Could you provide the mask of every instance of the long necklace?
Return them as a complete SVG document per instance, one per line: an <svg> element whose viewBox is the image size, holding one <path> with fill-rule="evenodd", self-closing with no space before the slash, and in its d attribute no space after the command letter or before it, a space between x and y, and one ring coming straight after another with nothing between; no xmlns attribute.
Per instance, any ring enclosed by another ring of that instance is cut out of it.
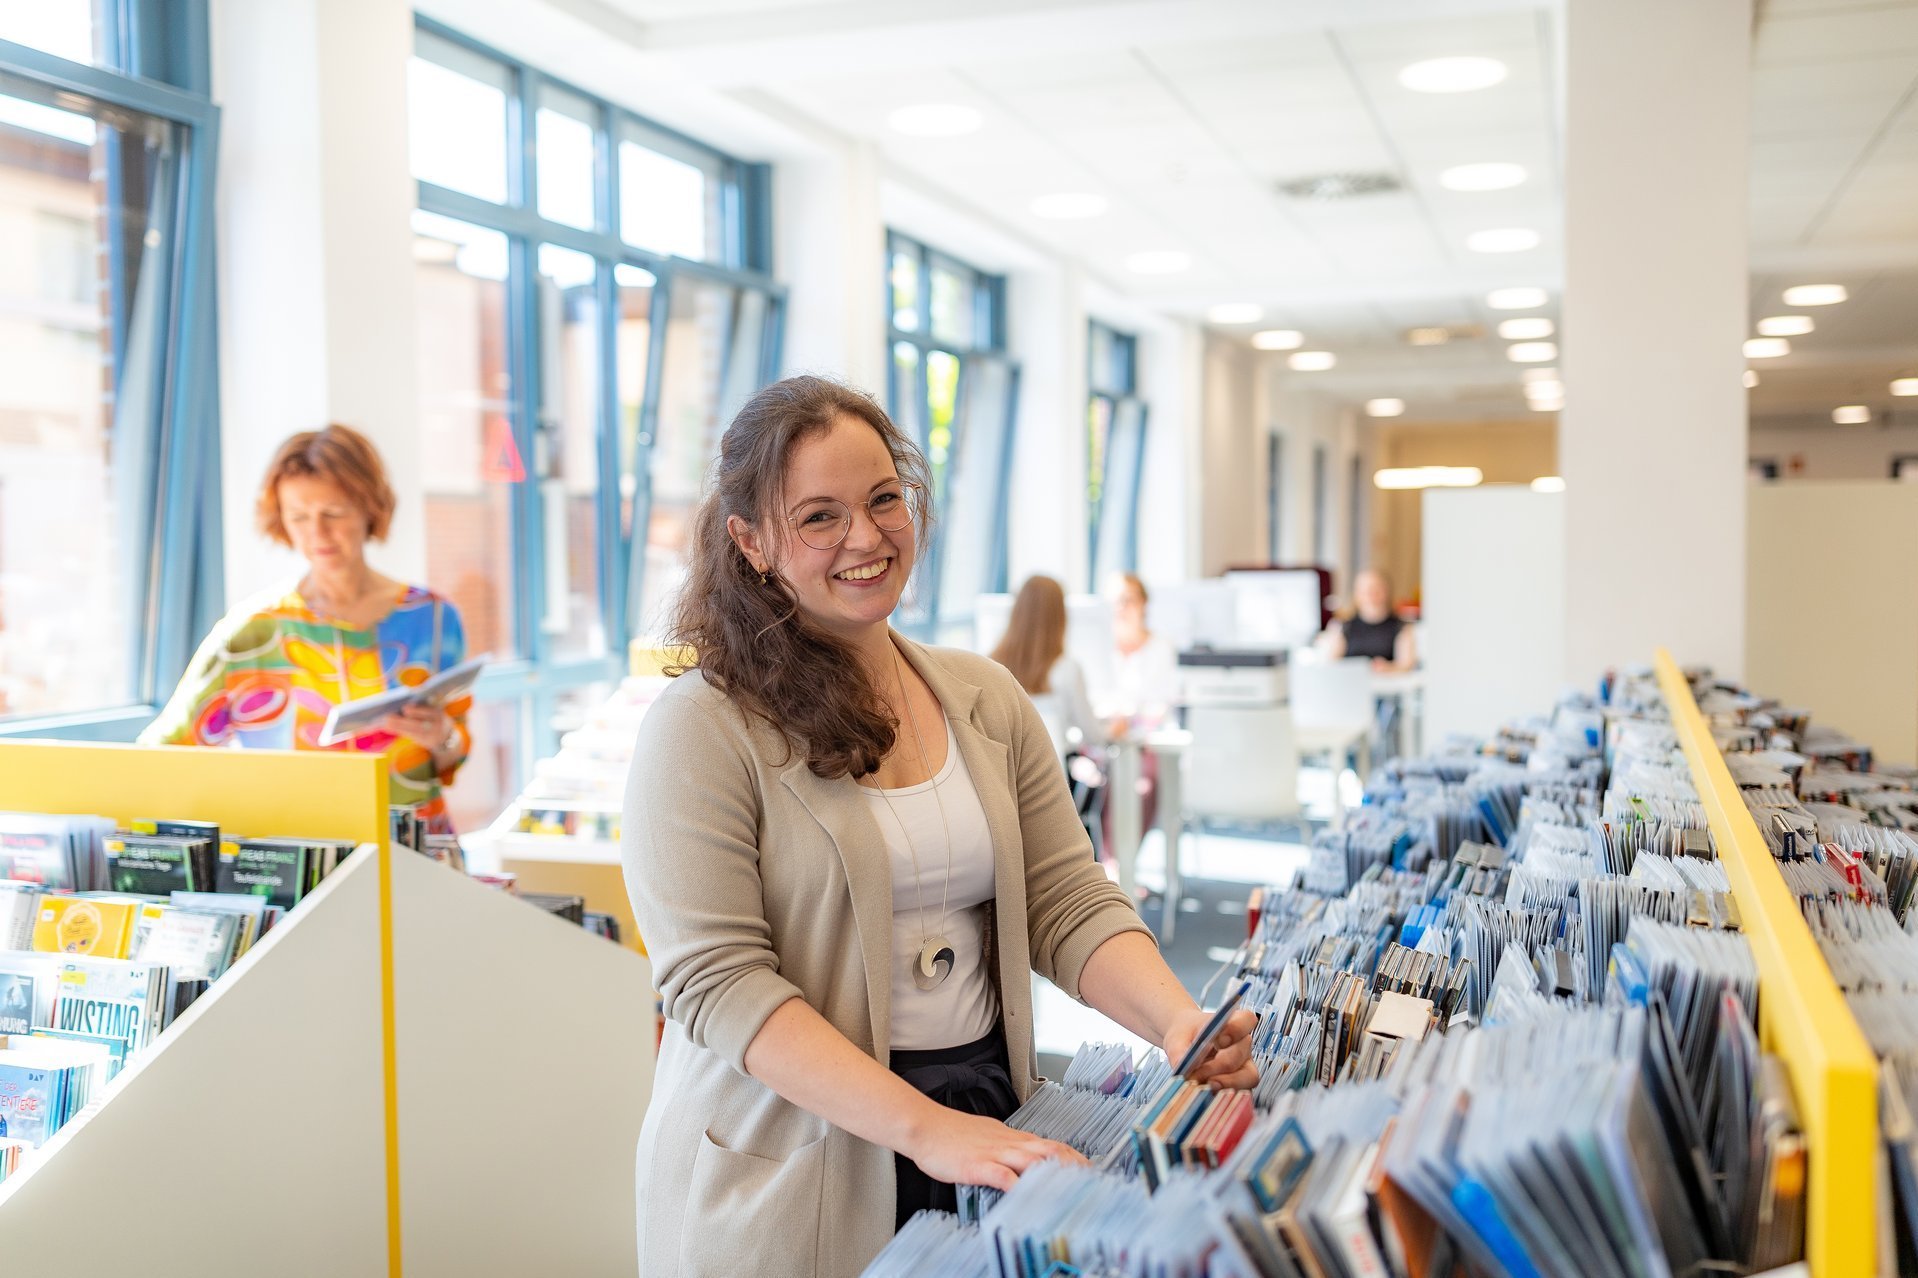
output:
<svg viewBox="0 0 1918 1278"><path fill-rule="evenodd" d="M898 816L889 793L882 788L880 793L905 840L914 872L915 899L922 944L912 961L911 973L915 986L924 992L934 989L949 976L956 960L954 949L944 935L931 933L926 927L923 906L923 885L911 834ZM898 651L894 648L895 673L922 764L927 767L946 839L947 861L939 924L942 929L946 918L952 872L953 842L939 787L939 778L933 774L909 695L906 691Z"/></svg>

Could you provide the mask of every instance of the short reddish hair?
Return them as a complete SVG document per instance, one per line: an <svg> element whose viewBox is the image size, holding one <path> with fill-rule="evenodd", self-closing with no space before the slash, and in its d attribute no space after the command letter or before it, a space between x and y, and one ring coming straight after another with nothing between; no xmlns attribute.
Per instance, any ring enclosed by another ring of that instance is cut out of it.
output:
<svg viewBox="0 0 1918 1278"><path fill-rule="evenodd" d="M377 450L365 436L345 425L331 424L321 430L297 433L281 444L267 470L256 503L257 526L263 535L286 546L292 545L281 516L278 492L279 483L289 478L312 477L336 484L367 517L369 539L378 540L385 538L397 502Z"/></svg>

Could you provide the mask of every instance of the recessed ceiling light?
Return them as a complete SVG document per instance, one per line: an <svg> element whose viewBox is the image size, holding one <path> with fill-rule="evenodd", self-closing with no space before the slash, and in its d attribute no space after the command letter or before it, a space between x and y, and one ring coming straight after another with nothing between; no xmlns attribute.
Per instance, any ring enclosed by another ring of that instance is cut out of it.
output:
<svg viewBox="0 0 1918 1278"><path fill-rule="evenodd" d="M1263 309L1259 304L1243 303L1216 304L1207 310L1206 317L1208 322L1219 325L1234 325L1255 323L1263 318Z"/></svg>
<svg viewBox="0 0 1918 1278"><path fill-rule="evenodd" d="M1504 63L1492 58L1473 56L1459 56L1425 60L1408 65L1399 72L1399 81L1406 89L1427 93L1450 93L1480 90L1500 83L1507 78L1507 68Z"/></svg>
<svg viewBox="0 0 1918 1278"><path fill-rule="evenodd" d="M1760 359L1781 357L1790 353L1791 348L1789 340L1781 337L1760 337L1746 340L1743 344L1743 355L1749 359Z"/></svg>
<svg viewBox="0 0 1918 1278"><path fill-rule="evenodd" d="M1502 162L1487 162L1455 166L1441 171L1438 176L1438 183L1446 189L1461 192L1482 192L1509 189L1523 184L1527 176L1525 168L1518 164Z"/></svg>
<svg viewBox="0 0 1918 1278"><path fill-rule="evenodd" d="M1296 351L1288 357L1288 366L1296 371L1324 371L1333 368L1338 360L1334 353L1325 351Z"/></svg>
<svg viewBox="0 0 1918 1278"><path fill-rule="evenodd" d="M1501 322L1496 329L1500 339L1519 341L1547 338L1555 333L1555 325L1551 319L1540 317L1512 318Z"/></svg>
<svg viewBox="0 0 1918 1278"><path fill-rule="evenodd" d="M1524 383L1524 392L1528 400L1547 399L1562 399L1565 392L1564 384L1556 380L1542 380Z"/></svg>
<svg viewBox="0 0 1918 1278"><path fill-rule="evenodd" d="M1497 228L1475 232L1467 237L1466 245L1469 250L1480 253L1506 253L1527 251L1536 247L1540 241L1539 233L1528 228Z"/></svg>
<svg viewBox="0 0 1918 1278"><path fill-rule="evenodd" d="M1553 475L1536 477L1530 484L1532 491L1543 493L1560 493L1565 491L1565 479L1560 476Z"/></svg>
<svg viewBox="0 0 1918 1278"><path fill-rule="evenodd" d="M1549 399L1543 398L1528 401L1528 405L1533 411L1546 412L1558 412L1563 410L1565 403L1563 396Z"/></svg>
<svg viewBox="0 0 1918 1278"><path fill-rule="evenodd" d="M1848 299L1848 292L1845 286L1837 284L1811 284L1788 287L1783 293L1783 300L1787 305L1796 307L1840 304Z"/></svg>
<svg viewBox="0 0 1918 1278"><path fill-rule="evenodd" d="M1294 330L1273 329L1260 331L1252 334L1251 343L1255 349L1271 351L1288 351L1298 349L1303 343L1303 334Z"/></svg>
<svg viewBox="0 0 1918 1278"><path fill-rule="evenodd" d="M1810 317L1794 315L1766 317L1758 321L1756 328L1761 335L1772 337L1786 337L1797 336L1812 332L1816 326Z"/></svg>
<svg viewBox="0 0 1918 1278"><path fill-rule="evenodd" d="M1537 367L1521 370L1521 380L1527 384L1539 382L1557 382L1560 376L1559 369L1555 367Z"/></svg>
<svg viewBox="0 0 1918 1278"><path fill-rule="evenodd" d="M1759 385L1760 380L1759 375L1755 370L1748 369L1744 371L1743 380L1743 386L1747 389L1752 389Z"/></svg>
<svg viewBox="0 0 1918 1278"><path fill-rule="evenodd" d="M1410 329L1406 335L1408 343L1415 346L1434 346L1448 344L1451 338L1450 330L1442 326L1424 326Z"/></svg>
<svg viewBox="0 0 1918 1278"><path fill-rule="evenodd" d="M1419 466L1420 467L1386 468L1376 471L1373 478L1376 487L1389 490L1419 489L1429 487L1468 487L1477 485L1483 480L1482 471L1476 467Z"/></svg>
<svg viewBox="0 0 1918 1278"><path fill-rule="evenodd" d="M888 117L888 125L894 132L917 137L951 137L965 135L979 130L983 124L983 115L973 107L950 103L919 103L897 108Z"/></svg>
<svg viewBox="0 0 1918 1278"><path fill-rule="evenodd" d="M1838 424L1868 424L1872 419L1872 411L1868 406L1860 405L1840 406L1832 411L1832 420Z"/></svg>
<svg viewBox="0 0 1918 1278"><path fill-rule="evenodd" d="M1550 342L1520 342L1507 348L1507 358L1514 362L1527 363L1545 363L1555 359L1558 353L1556 345Z"/></svg>
<svg viewBox="0 0 1918 1278"><path fill-rule="evenodd" d="M1036 197L1028 207L1034 216L1049 220L1081 220L1102 216L1108 210L1108 201L1103 195L1087 192L1055 192Z"/></svg>
<svg viewBox="0 0 1918 1278"><path fill-rule="evenodd" d="M1549 297L1545 289L1532 287L1512 287L1495 290L1486 296L1486 303L1489 308L1500 310L1517 310L1532 309L1546 305Z"/></svg>
<svg viewBox="0 0 1918 1278"><path fill-rule="evenodd" d="M1894 379L1890 384L1890 393L1895 396L1918 396L1918 377Z"/></svg>
<svg viewBox="0 0 1918 1278"><path fill-rule="evenodd" d="M1191 263L1190 254L1176 250L1150 250L1130 254L1125 261L1126 268L1135 274L1152 275L1163 275L1180 273L1188 269Z"/></svg>
<svg viewBox="0 0 1918 1278"><path fill-rule="evenodd" d="M1366 401L1365 411L1368 416L1380 418L1401 416L1405 410L1405 402L1398 398L1380 398Z"/></svg>

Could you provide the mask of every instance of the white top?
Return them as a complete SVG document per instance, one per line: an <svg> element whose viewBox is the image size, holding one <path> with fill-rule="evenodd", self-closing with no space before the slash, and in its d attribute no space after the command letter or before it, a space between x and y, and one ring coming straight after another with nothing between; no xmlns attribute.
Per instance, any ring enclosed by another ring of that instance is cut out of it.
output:
<svg viewBox="0 0 1918 1278"><path fill-rule="evenodd" d="M1178 697L1177 655L1170 643L1158 634L1151 634L1140 648L1129 654L1114 649L1112 688L1101 690L1101 704L1109 704L1109 714L1131 718L1136 726L1149 729L1157 726L1167 718Z"/></svg>
<svg viewBox="0 0 1918 1278"><path fill-rule="evenodd" d="M907 1050L930 1050L970 1043L988 1035L999 1023L999 1006L983 954L985 906L995 898L994 851L982 803L947 720L946 761L933 781L889 790L861 786L888 849L893 879L891 1048ZM928 935L943 936L956 954L952 973L931 991L918 989L911 970ZM952 879L947 887L948 846ZM945 916L941 917L941 897L945 895Z"/></svg>
<svg viewBox="0 0 1918 1278"><path fill-rule="evenodd" d="M1069 749L1103 746L1107 739L1105 725L1092 708L1082 667L1071 656L1062 654L1048 671L1048 692L1031 697L1062 760Z"/></svg>

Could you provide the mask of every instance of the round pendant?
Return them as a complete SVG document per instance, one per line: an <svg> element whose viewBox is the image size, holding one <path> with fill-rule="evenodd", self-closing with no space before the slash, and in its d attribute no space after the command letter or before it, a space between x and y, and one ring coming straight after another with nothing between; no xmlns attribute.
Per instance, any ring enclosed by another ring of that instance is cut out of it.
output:
<svg viewBox="0 0 1918 1278"><path fill-rule="evenodd" d="M955 961L955 952L943 935L926 939L914 962L912 974L915 985L923 991L929 991L940 985L949 976Z"/></svg>

